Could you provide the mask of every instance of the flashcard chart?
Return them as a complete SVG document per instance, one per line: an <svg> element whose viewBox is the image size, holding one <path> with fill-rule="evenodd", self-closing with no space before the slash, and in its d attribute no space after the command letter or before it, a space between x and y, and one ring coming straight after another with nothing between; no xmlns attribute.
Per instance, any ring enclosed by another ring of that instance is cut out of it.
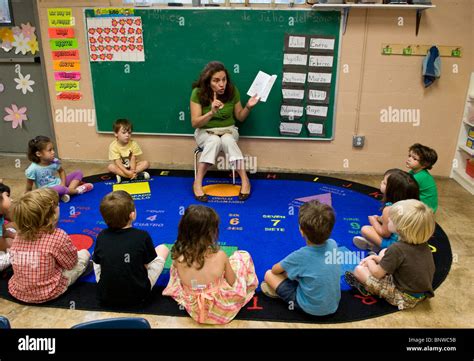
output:
<svg viewBox="0 0 474 361"><path fill-rule="evenodd" d="M142 19L138 16L126 16L122 17L113 17L87 18L87 26L89 50L90 62L114 61L141 62L145 62L145 55L143 37Z"/></svg>

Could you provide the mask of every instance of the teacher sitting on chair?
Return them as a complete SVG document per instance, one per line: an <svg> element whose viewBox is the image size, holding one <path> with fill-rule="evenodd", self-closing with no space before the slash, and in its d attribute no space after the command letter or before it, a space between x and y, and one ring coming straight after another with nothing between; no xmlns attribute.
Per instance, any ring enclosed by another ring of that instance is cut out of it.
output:
<svg viewBox="0 0 474 361"><path fill-rule="evenodd" d="M246 119L254 106L258 103L259 99L256 95L248 100L247 104L243 108L240 99L240 93L230 80L228 71L221 62L214 61L207 64L201 73L199 79L193 83L190 105L192 127L196 128L195 137L197 143L203 150L197 168L196 178L193 185L193 191L196 199L203 202L208 202L208 197L204 192L202 186L203 179L209 167L215 163L218 155L222 149L227 156L230 162L234 162L235 167L241 179L241 189L239 195L239 200L245 200L249 198L251 189L250 182L245 169L242 153L237 144L239 137L238 129L235 125L235 119L242 122Z"/></svg>

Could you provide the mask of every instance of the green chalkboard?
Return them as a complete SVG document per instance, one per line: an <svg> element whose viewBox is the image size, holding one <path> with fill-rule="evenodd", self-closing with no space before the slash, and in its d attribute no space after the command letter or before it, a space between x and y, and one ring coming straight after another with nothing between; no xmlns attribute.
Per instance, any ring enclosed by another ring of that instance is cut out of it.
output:
<svg viewBox="0 0 474 361"><path fill-rule="evenodd" d="M112 123L118 118L128 118L134 123L134 133L153 134L192 135L195 130L191 127L189 104L192 82L196 80L201 70L209 61L218 60L225 64L234 83L240 91L243 106L248 98L246 93L259 70L278 76L267 102L258 104L244 124L238 124L241 136L256 137L310 139L333 139L334 109L337 78L340 25L340 13L336 11L319 12L307 9L270 10L189 8L176 10L160 9L134 9L132 16L141 16L145 62L123 61L93 61L89 57L97 121L97 131L102 132L112 132ZM327 115L314 122L324 124L324 133L317 136L310 135L305 124L308 120L304 117L297 119L290 118L282 121L303 123L301 134L294 136L280 133L282 94L283 59L289 35L302 36L320 36L334 39L333 66L328 71L333 77L327 88L329 93ZM86 19L97 17L94 9L85 9Z"/></svg>

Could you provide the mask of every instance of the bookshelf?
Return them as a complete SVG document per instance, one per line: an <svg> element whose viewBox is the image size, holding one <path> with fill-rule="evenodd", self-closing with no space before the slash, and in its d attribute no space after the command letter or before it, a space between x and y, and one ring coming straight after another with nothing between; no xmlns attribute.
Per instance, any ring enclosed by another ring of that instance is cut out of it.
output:
<svg viewBox="0 0 474 361"><path fill-rule="evenodd" d="M474 178L470 176L466 173L467 159L474 159L474 150L470 148L466 145L469 129L474 126L474 124L469 122L468 117L469 108L474 106L474 99L470 99L468 90L465 103L465 107L461 124L458 140L455 156L451 173L451 178L455 179L457 182L472 194L474 195ZM474 89L474 71L470 77L470 82L469 89Z"/></svg>

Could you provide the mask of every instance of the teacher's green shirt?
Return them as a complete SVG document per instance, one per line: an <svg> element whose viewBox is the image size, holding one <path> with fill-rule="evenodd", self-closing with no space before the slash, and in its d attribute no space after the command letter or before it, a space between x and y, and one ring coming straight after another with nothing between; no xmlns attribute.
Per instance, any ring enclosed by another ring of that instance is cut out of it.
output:
<svg viewBox="0 0 474 361"><path fill-rule="evenodd" d="M215 114L213 116L207 124L201 127L203 129L215 128L226 127L230 126L235 125L234 110L234 105L240 101L240 94L237 88L234 85L234 97L224 104L224 107ZM199 96L198 96L200 88L194 88L191 95L191 101L200 105ZM205 114L211 111L211 104L202 107L202 114Z"/></svg>

